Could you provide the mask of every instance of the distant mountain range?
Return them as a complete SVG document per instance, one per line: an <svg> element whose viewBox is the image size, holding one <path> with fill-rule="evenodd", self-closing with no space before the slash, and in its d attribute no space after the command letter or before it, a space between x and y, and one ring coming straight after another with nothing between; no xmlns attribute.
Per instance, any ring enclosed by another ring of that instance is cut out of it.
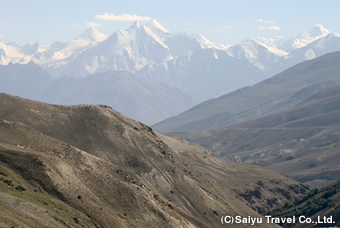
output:
<svg viewBox="0 0 340 228"><path fill-rule="evenodd" d="M321 25L317 25L307 31L287 40L280 37L269 39L259 37L242 41L239 45L226 45L216 44L199 35L192 35L170 32L153 19L145 24L135 23L129 28L125 30L119 30L108 36L93 28L86 31L75 39L65 43L55 42L50 45L30 44L23 46L12 43L0 43L0 64L5 66L19 64L35 64L41 67L40 71L46 72L51 76L37 87L46 87L42 90L28 90L24 93L15 87L21 88L19 80L15 79L18 84L13 84L10 91L15 95L20 94L25 97L32 98L42 101L61 104L70 104L95 102L107 104L131 117L150 124L180 113L200 102L217 97L242 87L252 85L298 63L339 49L340 36L330 32ZM120 88L134 88L131 84L138 85L128 100L107 91L105 100L94 96L93 91L102 90L98 86L92 90L91 84L84 85L88 90L83 90L81 98L76 92L66 92L67 87L56 87L61 84L54 80L61 79L66 82L77 78L82 79L74 84L79 85L92 80L82 80L89 76L98 78L97 86L112 83L115 79L102 81L101 77L95 75L116 75L128 71L126 80L121 81ZM173 107L163 108L157 108L155 104L178 104ZM31 75L26 73L26 78L41 78L41 75ZM148 107L133 105L138 101L142 101ZM6 85L2 85L0 89L4 92L9 92ZM0 77L14 77L3 72ZM47 94L42 91L55 91L55 94ZM15 67L9 66L11 70L4 70L9 73ZM147 116L141 114L147 110Z"/></svg>
<svg viewBox="0 0 340 228"><path fill-rule="evenodd" d="M287 39L280 37L268 39L260 37L244 40L240 44L228 45L216 44L199 35L178 34L170 32L156 21L153 20L143 25L136 21L128 30L119 30L109 36L100 32L94 28L89 29L73 40L65 43L55 42L50 45L30 44L20 46L15 43L0 43L0 65L6 65L11 62L25 64L31 61L46 68L56 77L66 76L73 77L82 77L90 74L111 71L126 71L135 72L147 66L163 64L187 55L196 50L208 49L223 50L230 56L234 58L246 60L262 71L274 71L279 66L272 66L275 63L289 60L295 64L301 61L310 59L338 49L335 42L339 38L338 34L329 32L326 28L319 24L304 32L294 37ZM294 60L297 56L296 50L303 48L304 59Z"/></svg>

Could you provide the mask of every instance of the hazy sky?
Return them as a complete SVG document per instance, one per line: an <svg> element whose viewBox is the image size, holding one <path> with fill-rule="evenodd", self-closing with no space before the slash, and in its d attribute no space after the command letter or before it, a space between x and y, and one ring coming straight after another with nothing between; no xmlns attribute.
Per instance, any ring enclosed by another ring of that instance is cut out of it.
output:
<svg viewBox="0 0 340 228"><path fill-rule="evenodd" d="M297 34L317 24L322 24L332 32L340 32L340 0L286 0L282 1L276 0L236 0L232 1L226 0L170 0L118 0L60 0L56 1L40 0L0 0L0 40L5 42L14 41L24 44L37 41L42 44L49 44L55 41L67 41L75 38L90 26L96 26L98 30L110 35L118 29L127 29L136 19L145 20L152 18L156 20L171 32L182 32L202 34L212 41L224 44L234 44L244 39L259 36L267 37L280 36L289 37Z"/></svg>

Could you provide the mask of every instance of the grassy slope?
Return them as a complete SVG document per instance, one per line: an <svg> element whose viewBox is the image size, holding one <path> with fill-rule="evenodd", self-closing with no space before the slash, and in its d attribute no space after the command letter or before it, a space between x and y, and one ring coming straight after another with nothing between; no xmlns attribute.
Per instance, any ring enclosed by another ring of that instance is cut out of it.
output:
<svg viewBox="0 0 340 228"><path fill-rule="evenodd" d="M340 226L340 181L339 181L320 190L316 189L312 191L307 195L303 197L293 198L287 202L284 206L277 209L268 213L269 214L275 217L291 217L295 215L296 217L303 216L309 217L316 221L319 215L322 219L324 216L328 217L332 216L335 223L327 224L320 224L317 226ZM301 224L297 223L292 227L303 227L307 224ZM284 227L290 227L287 223Z"/></svg>

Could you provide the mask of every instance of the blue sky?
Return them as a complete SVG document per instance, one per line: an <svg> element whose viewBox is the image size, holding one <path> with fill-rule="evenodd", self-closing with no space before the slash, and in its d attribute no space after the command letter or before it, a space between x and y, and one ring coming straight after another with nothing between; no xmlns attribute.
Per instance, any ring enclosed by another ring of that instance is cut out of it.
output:
<svg viewBox="0 0 340 228"><path fill-rule="evenodd" d="M97 29L107 34L111 34L118 29L126 29L134 22L125 20L137 18L144 19L153 18L170 31L202 34L212 41L224 44L234 44L244 39L259 36L267 37L280 36L289 37L297 34L317 24L322 24L332 32L340 32L340 23L339 16L340 0L325 0L321 1L309 0L282 1L276 0L236 0L232 1L224 0L197 1L191 0L157 0L128 0L122 1L110 0L60 0L56 1L40 0L25 1L21 0L0 0L0 40L5 42L16 41L22 44L37 42L48 45L54 41L67 41L76 37L90 26L98 26ZM109 18L116 20L105 20Z"/></svg>

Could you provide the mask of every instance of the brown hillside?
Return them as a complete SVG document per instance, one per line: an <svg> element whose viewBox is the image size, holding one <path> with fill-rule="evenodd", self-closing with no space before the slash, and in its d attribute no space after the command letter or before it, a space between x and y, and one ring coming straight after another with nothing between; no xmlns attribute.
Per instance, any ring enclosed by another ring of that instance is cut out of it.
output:
<svg viewBox="0 0 340 228"><path fill-rule="evenodd" d="M128 118L106 106L95 105L63 106L50 105L19 98L4 94L0 94L0 116L1 120L0 137L1 172L5 174L2 178L12 180L13 185L2 189L1 205L6 209L0 215L10 224L32 224L40 226L52 224L76 226L81 224L87 227L216 227L220 227L220 216L227 215L259 216L256 211L263 212L282 203L287 199L305 192L305 188L296 182L259 167L236 164L214 157L209 151L185 141L156 134L148 126ZM29 205L39 211L48 211L44 219L40 219L40 213L27 213L26 207L16 207L14 201L20 201L24 205ZM14 190L19 185L23 185L25 191ZM261 223L261 227L272 226Z"/></svg>

